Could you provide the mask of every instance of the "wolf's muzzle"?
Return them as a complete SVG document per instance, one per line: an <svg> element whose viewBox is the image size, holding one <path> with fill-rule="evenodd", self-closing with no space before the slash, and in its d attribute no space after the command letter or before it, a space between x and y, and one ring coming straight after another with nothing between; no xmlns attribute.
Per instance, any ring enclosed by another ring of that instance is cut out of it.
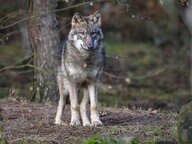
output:
<svg viewBox="0 0 192 144"><path fill-rule="evenodd" d="M89 49L87 50L91 50L95 47L91 46L86 47Z"/></svg>
<svg viewBox="0 0 192 144"><path fill-rule="evenodd" d="M92 43L88 43L84 46L85 45L81 45L81 47L88 51L94 50L94 45Z"/></svg>

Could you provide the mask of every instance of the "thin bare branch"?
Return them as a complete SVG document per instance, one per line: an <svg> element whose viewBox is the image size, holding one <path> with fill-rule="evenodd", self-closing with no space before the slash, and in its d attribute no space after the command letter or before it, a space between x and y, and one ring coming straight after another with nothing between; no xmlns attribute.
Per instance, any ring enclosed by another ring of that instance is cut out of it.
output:
<svg viewBox="0 0 192 144"><path fill-rule="evenodd" d="M14 26L22 22L29 20L29 19L39 17L43 15L49 14L53 12L59 12L64 11L75 8L82 6L87 5L91 3L97 3L105 1L112 1L110 0L95 0L93 1L85 2L70 6L65 8L57 9L51 10L53 11L46 12L42 14L37 14L29 17L25 17L8 25L2 26L1 24L0 29L6 29L10 27ZM0 19L2 19L1 17Z"/></svg>

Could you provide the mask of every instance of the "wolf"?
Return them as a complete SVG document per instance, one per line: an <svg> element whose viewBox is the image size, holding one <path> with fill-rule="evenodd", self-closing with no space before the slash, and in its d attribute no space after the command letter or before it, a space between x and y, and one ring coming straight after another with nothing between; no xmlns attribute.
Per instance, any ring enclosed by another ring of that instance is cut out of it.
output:
<svg viewBox="0 0 192 144"><path fill-rule="evenodd" d="M67 125L62 120L62 115L66 102L66 98L69 94L71 117L70 125L77 126L81 125L80 118L81 117L83 126L101 126L102 123L99 117L98 108L98 82L104 66L105 57L104 42L104 38L103 33L101 27L101 14L98 10L94 14L87 16L82 16L77 12L72 18L71 25L71 29L68 35L68 37L62 50L61 63L57 77L58 84L60 96L58 104L57 111L55 118L55 124L62 125ZM79 106L78 99L78 94L80 89L82 89L83 95L82 101ZM87 105L90 100L90 116L91 122L87 115Z"/></svg>

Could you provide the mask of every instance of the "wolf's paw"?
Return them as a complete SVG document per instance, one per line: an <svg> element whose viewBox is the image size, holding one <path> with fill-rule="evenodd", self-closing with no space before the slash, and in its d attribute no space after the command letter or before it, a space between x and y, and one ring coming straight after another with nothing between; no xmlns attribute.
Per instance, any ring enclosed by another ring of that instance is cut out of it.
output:
<svg viewBox="0 0 192 144"><path fill-rule="evenodd" d="M67 126L66 125L68 124L66 123L65 122L61 120L56 120L58 121L55 120L54 124L59 125Z"/></svg>
<svg viewBox="0 0 192 144"><path fill-rule="evenodd" d="M75 120L77 121L71 121L70 124L72 126L80 126L81 124L79 120Z"/></svg>
<svg viewBox="0 0 192 144"><path fill-rule="evenodd" d="M93 123L91 125L95 127L102 126L103 126L103 124L100 120L96 120L91 122Z"/></svg>
<svg viewBox="0 0 192 144"><path fill-rule="evenodd" d="M92 126L92 124L88 121L87 121L83 123L83 126Z"/></svg>

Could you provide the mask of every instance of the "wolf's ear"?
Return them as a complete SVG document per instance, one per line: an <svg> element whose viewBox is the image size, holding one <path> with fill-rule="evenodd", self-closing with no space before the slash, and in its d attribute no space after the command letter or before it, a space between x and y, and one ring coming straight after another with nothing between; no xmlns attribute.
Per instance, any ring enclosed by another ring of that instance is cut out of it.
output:
<svg viewBox="0 0 192 144"><path fill-rule="evenodd" d="M98 24L96 25L101 26L101 15L100 11L96 11L94 14L89 16L89 22L93 24Z"/></svg>
<svg viewBox="0 0 192 144"><path fill-rule="evenodd" d="M84 21L84 19L79 13L75 13L72 19L72 27L76 26L78 23L79 25L79 23Z"/></svg>

